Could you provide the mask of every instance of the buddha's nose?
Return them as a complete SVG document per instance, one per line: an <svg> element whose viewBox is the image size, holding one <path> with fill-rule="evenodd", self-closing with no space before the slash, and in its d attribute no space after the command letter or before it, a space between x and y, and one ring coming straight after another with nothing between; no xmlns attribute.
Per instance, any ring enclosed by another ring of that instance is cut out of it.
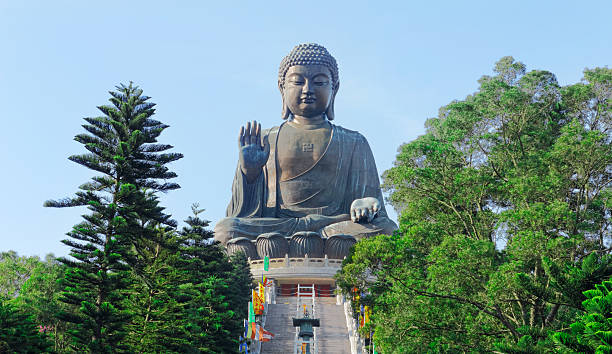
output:
<svg viewBox="0 0 612 354"><path fill-rule="evenodd" d="M306 80L302 88L302 93L307 94L309 94L313 92L312 89L312 85L309 80Z"/></svg>

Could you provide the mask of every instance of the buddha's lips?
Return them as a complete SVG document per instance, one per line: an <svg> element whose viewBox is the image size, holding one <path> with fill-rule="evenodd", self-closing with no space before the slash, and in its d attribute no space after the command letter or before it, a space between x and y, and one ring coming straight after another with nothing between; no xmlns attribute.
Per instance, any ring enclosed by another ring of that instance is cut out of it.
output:
<svg viewBox="0 0 612 354"><path fill-rule="evenodd" d="M305 98L301 98L301 101L304 103L314 103L316 100L317 99L312 97L309 97Z"/></svg>

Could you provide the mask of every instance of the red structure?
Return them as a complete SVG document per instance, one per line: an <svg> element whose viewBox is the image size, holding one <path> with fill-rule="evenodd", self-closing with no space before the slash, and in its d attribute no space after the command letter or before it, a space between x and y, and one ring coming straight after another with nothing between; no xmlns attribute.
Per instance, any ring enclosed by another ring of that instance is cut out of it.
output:
<svg viewBox="0 0 612 354"><path fill-rule="evenodd" d="M315 284L315 297L334 297L335 295L333 290L329 284ZM280 296L297 296L297 284L280 284ZM305 296L309 297L312 296L312 293L301 293L301 296ZM300 284L303 285L311 285L309 284Z"/></svg>

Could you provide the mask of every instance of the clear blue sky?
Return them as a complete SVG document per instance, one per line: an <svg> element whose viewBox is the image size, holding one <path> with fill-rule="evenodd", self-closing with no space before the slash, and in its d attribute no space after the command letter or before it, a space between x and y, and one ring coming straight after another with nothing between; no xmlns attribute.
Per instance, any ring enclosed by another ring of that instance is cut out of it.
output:
<svg viewBox="0 0 612 354"><path fill-rule="evenodd" d="M266 128L279 124L281 104L276 82L279 61L298 43L315 42L325 45L339 62L341 87L336 100L336 124L362 132L370 142L380 173L392 166L398 146L424 133L423 121L437 114L439 107L476 91L478 77L490 73L496 60L510 54L531 68L553 71L562 85L579 82L584 68L611 65L612 56L612 1L399 1L395 2L327 1L54 1L0 0L0 146L1 156L0 251L12 249L23 255L68 254L68 248L59 242L86 210L42 208L43 201L72 195L94 173L67 160L67 156L85 151L72 137L81 132L82 117L99 115L95 107L107 102L109 90L119 83L135 82L158 104L156 118L170 125L159 141L172 144L186 157L172 165L182 188L163 196L162 202L179 222L190 214L190 204L197 201L206 209L205 217L214 223L222 217L231 194L231 184L237 157L237 133L244 121L256 119Z"/></svg>

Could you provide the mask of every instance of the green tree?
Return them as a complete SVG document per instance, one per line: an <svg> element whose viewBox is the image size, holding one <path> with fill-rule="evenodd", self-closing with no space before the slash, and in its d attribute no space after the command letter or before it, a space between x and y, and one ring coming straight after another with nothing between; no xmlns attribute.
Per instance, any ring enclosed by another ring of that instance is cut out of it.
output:
<svg viewBox="0 0 612 354"><path fill-rule="evenodd" d="M594 289L588 290L584 292L586 299L582 303L586 312L580 319L571 325L570 329L562 332L554 333L553 338L560 348L568 352L595 353L608 353L612 352L612 281L606 280L601 283L596 285Z"/></svg>
<svg viewBox="0 0 612 354"><path fill-rule="evenodd" d="M13 305L6 300L0 297L0 353L36 353L45 352L50 349L51 345L46 336L39 332L39 328L32 318L20 311Z"/></svg>
<svg viewBox="0 0 612 354"><path fill-rule="evenodd" d="M118 86L116 91L109 92L111 105L98 106L103 116L85 119L83 127L87 132L76 136L75 140L83 145L89 153L70 156L70 160L99 173L88 182L80 186L76 196L57 201L47 201L44 206L55 207L87 206L90 213L83 216L84 221L75 226L63 243L71 247L70 258L59 258L61 262L67 265L64 281L65 290L60 300L79 309L77 313L65 312L61 314L62 319L75 324L77 329L70 331L73 337L75 350L95 352L112 352L128 349L123 340L126 335L126 325L132 315L126 305L127 294L132 278L130 265L135 265L134 249L137 242L145 237L146 225L142 225L142 219L152 220L160 224L173 224L169 216L163 213L156 200L147 197L147 192L168 191L179 187L176 183L164 182L177 176L166 165L181 158L181 154L165 152L173 146L157 143L157 138L168 126L152 118L155 104L148 101L149 97L142 95L142 90L131 84Z"/></svg>
<svg viewBox="0 0 612 354"><path fill-rule="evenodd" d="M239 320L248 318L248 304L251 298L251 293L253 280L249 264L246 255L241 251L230 256L230 259L232 267L230 278L229 293L229 298L230 308L235 312L235 316L234 320L238 319ZM238 324L242 327L242 321Z"/></svg>
<svg viewBox="0 0 612 354"><path fill-rule="evenodd" d="M40 264L40 259L36 257L19 256L15 251L9 251L0 253L0 297L10 298L14 298L18 296L24 284L30 277L35 268Z"/></svg>
<svg viewBox="0 0 612 354"><path fill-rule="evenodd" d="M132 274L134 278L128 300L133 313L126 340L133 351L143 353L176 351L188 345L188 341L181 326L180 319L184 310L184 304L180 303L174 295L185 279L185 273L175 267L178 260L178 234L174 228L151 225L154 234L138 243L136 258L139 265L136 271Z"/></svg>
<svg viewBox="0 0 612 354"><path fill-rule="evenodd" d="M46 256L44 261L38 263L33 269L30 276L24 284L19 292L19 296L13 302L21 311L32 316L33 321L44 328L46 332L52 337L54 351L59 352L67 350L69 345L69 339L67 335L69 324L58 319L57 315L61 312L68 312L72 310L68 305L58 300L61 294L62 288L58 281L63 278L65 270L65 266L61 263L51 254Z"/></svg>
<svg viewBox="0 0 612 354"><path fill-rule="evenodd" d="M401 146L394 167L384 173L384 185L390 193L390 201L400 213L400 229L396 235L378 237L359 242L343 266L337 282L347 291L354 285L372 292L374 301L375 342L385 352L476 352L498 350L509 352L550 351L552 344L547 333L568 325L581 310L582 293L612 274L609 258L610 236L612 161L611 126L612 70L605 68L586 70L582 83L561 87L552 73L538 70L527 72L524 64L505 56L495 66L495 75L481 77L478 91L462 100L454 101L441 108L438 117L427 120L425 134Z"/></svg>
<svg viewBox="0 0 612 354"><path fill-rule="evenodd" d="M235 303L231 301L237 294L232 295L233 268L221 244L213 241L213 234L208 228L209 222L200 218L199 214L204 211L195 203L191 208L194 215L189 217L185 221L187 225L180 230L179 243L179 256L177 260L176 267L182 271L185 277L175 294L175 298L183 305L183 312L180 319L188 344L174 349L182 352L229 353L236 352L238 347L238 339L242 329L242 320L234 310Z"/></svg>

